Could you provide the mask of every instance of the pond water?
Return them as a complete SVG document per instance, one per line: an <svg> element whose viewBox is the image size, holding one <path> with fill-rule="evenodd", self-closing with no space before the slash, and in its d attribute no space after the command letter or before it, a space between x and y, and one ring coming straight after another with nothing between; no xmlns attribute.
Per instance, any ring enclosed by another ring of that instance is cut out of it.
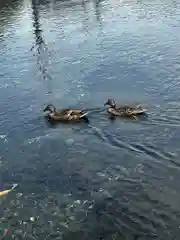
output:
<svg viewBox="0 0 180 240"><path fill-rule="evenodd" d="M176 1L156 0L120 0L89 1L83 2L78 1L13 0L0 2L0 176L0 190L11 188L14 183L18 184L17 188L7 196L1 199L1 215L0 228L3 239L48 240L52 239L117 240L180 239L180 190L178 182L180 181L180 92L180 37L178 33L180 26L180 3ZM43 116L43 109L47 103L52 103L60 108L77 107L90 109L89 124L60 124L56 126L48 125ZM120 103L140 103L148 109L149 118L136 121L124 119L109 120L103 103L109 98L113 98ZM8 229L7 233L2 232L4 228Z"/></svg>

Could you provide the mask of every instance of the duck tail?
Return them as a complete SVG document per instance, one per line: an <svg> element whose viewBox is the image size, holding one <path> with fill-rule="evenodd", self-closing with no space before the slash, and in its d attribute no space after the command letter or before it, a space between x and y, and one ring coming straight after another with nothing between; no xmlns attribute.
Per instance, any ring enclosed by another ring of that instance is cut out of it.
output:
<svg viewBox="0 0 180 240"><path fill-rule="evenodd" d="M148 110L144 108L140 108L138 109L137 109L133 111L132 110L132 114L145 114L147 111Z"/></svg>
<svg viewBox="0 0 180 240"><path fill-rule="evenodd" d="M84 113L83 112L81 116L80 114L80 118L82 118L88 115L88 112Z"/></svg>
<svg viewBox="0 0 180 240"><path fill-rule="evenodd" d="M84 113L79 117L82 119L86 122L89 123L89 120L87 116L88 114L88 112Z"/></svg>
<svg viewBox="0 0 180 240"><path fill-rule="evenodd" d="M148 109L144 108L139 112L142 113L147 113Z"/></svg>

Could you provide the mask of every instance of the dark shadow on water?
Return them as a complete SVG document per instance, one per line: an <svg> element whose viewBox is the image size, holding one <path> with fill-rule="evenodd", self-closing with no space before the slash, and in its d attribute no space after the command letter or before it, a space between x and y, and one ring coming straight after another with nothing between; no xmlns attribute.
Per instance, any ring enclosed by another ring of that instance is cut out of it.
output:
<svg viewBox="0 0 180 240"><path fill-rule="evenodd" d="M88 24L89 19L88 15L88 11L87 4L85 1L82 1L82 6L84 14L83 20L82 23L85 34L88 34L89 33Z"/></svg>
<svg viewBox="0 0 180 240"><path fill-rule="evenodd" d="M34 45L31 50L33 50L33 48L37 47L37 51L39 55L43 49L44 51L45 43L42 35L42 31L40 23L40 18L37 2L37 0L32 0L32 7L33 23L34 32L36 39L35 47Z"/></svg>
<svg viewBox="0 0 180 240"><path fill-rule="evenodd" d="M44 80L47 80L49 85L47 87L47 93L51 93L52 91L50 82L52 79L50 75L49 76L47 68L48 62L48 48L46 44L44 39L43 32L40 22L40 15L38 3L38 0L32 0L32 14L33 24L35 39L35 44L32 46L31 51L35 51L35 55L37 58L37 64L38 68L41 73ZM49 79L50 81L49 83Z"/></svg>
<svg viewBox="0 0 180 240"><path fill-rule="evenodd" d="M99 22L101 25L101 10L102 12L101 7L101 2L103 1L98 0L94 0L95 14L97 22Z"/></svg>

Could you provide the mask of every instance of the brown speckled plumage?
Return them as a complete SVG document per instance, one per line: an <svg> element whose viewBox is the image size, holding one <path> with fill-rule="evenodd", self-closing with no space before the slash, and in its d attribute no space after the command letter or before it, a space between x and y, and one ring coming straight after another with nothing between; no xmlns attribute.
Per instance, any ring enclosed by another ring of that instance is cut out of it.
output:
<svg viewBox="0 0 180 240"><path fill-rule="evenodd" d="M60 110L55 108L52 104L49 104L44 110L44 112L48 111L48 112L45 116L51 120L64 122L73 121L84 121L88 122L88 118L87 115L88 113L82 110L76 109L64 109Z"/></svg>
<svg viewBox="0 0 180 240"><path fill-rule="evenodd" d="M134 118L135 120L139 114L140 115L145 114L147 110L138 105L123 105L117 106L114 100L112 99L108 99L108 101L103 105L108 105L108 109L107 110L110 115L114 117L118 116Z"/></svg>

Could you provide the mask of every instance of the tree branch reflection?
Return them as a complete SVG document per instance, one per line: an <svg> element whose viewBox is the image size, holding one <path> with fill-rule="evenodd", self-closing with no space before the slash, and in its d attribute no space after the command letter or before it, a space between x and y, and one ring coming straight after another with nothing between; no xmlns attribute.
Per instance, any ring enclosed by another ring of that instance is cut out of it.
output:
<svg viewBox="0 0 180 240"><path fill-rule="evenodd" d="M45 43L44 38L42 32L43 34L42 28L41 30L40 17L39 10L37 0L32 0L32 14L33 24L35 39L35 43L30 50L32 51L35 50L35 54L37 57L37 65L39 69L43 76L43 79L47 79L45 78L52 80L52 79L48 73L47 74L47 70L46 66L48 65L48 48L46 44Z"/></svg>

